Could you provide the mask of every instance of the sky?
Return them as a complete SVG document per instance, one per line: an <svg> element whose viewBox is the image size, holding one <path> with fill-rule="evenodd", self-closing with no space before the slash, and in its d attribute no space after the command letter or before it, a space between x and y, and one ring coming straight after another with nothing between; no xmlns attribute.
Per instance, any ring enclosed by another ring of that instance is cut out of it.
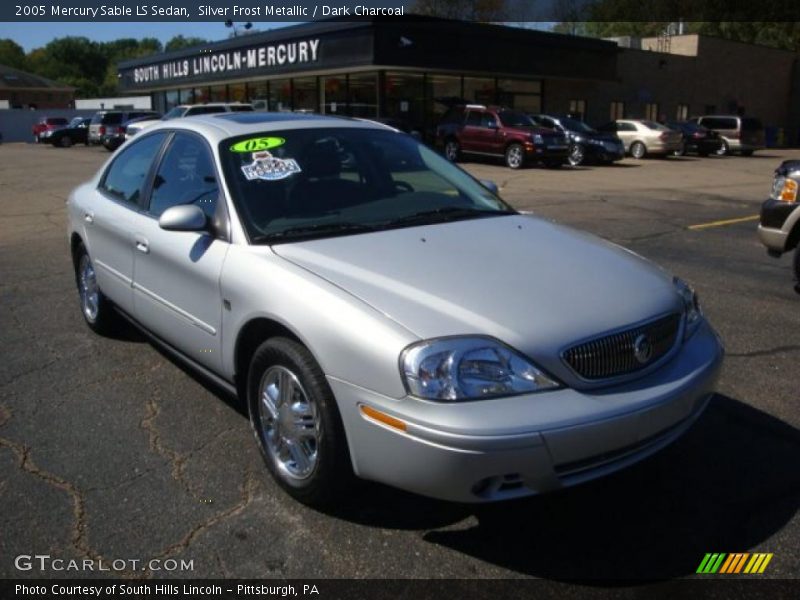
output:
<svg viewBox="0 0 800 600"><path fill-rule="evenodd" d="M95 41L110 41L122 38L156 37L164 43L176 35L187 37L199 37L213 41L226 39L232 31L221 22L163 22L91 23L69 22L50 23L36 22L0 23L0 38L10 38L23 47L26 52L45 45L54 38L69 36L83 36ZM255 22L253 26L261 31L297 24L288 22ZM238 28L244 23L237 23Z"/></svg>
<svg viewBox="0 0 800 600"><path fill-rule="evenodd" d="M19 44L26 52L45 45L54 38L70 36L83 36L95 41L110 41L122 38L132 38L155 37L165 43L178 34L187 37L199 37L213 41L226 39L232 31L220 22L112 22L102 23L62 22L54 23L32 22L0 22L0 38L10 38ZM255 22L254 28L263 31L299 24L295 22ZM537 29L550 29L553 23L544 22L526 24ZM241 27L245 23L237 23L237 27Z"/></svg>

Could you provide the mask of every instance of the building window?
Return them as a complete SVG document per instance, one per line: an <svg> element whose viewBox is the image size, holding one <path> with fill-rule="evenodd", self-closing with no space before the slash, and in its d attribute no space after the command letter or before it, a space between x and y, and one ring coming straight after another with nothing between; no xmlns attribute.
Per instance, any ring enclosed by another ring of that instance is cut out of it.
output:
<svg viewBox="0 0 800 600"><path fill-rule="evenodd" d="M495 80L492 78L485 78L463 77L463 97L467 102L471 103L488 105L495 103Z"/></svg>
<svg viewBox="0 0 800 600"><path fill-rule="evenodd" d="M269 90L267 81L256 81L247 84L247 100L253 107L257 111L266 111L270 110L269 103Z"/></svg>
<svg viewBox="0 0 800 600"><path fill-rule="evenodd" d="M569 113L571 117L581 120L583 120L586 114L586 100L580 99L574 99L569 101Z"/></svg>
<svg viewBox="0 0 800 600"><path fill-rule="evenodd" d="M228 87L228 96L230 102L246 102L247 98L247 88L245 83L240 83L238 84L230 84Z"/></svg>
<svg viewBox="0 0 800 600"><path fill-rule="evenodd" d="M347 77L344 75L337 75L322 78L321 87L322 96L321 103L324 114L346 114L347 92Z"/></svg>
<svg viewBox="0 0 800 600"><path fill-rule="evenodd" d="M659 121L659 105L656 103L647 103L645 106L645 119L652 121Z"/></svg>
<svg viewBox="0 0 800 600"><path fill-rule="evenodd" d="M349 98L348 111L351 116L365 118L375 118L378 113L378 80L377 73L361 73L348 76L348 82Z"/></svg>
<svg viewBox="0 0 800 600"><path fill-rule="evenodd" d="M497 102L502 105L532 113L538 113L542 112L541 81L501 79L497 83Z"/></svg>
<svg viewBox="0 0 800 600"><path fill-rule="evenodd" d="M291 80L287 79L280 79L269 81L269 111L276 112L290 112L292 108L291 99L292 95Z"/></svg>
<svg viewBox="0 0 800 600"><path fill-rule="evenodd" d="M384 80L385 116L398 120L411 130L423 130L423 114L424 78L422 74L399 72L386 72Z"/></svg>
<svg viewBox="0 0 800 600"><path fill-rule="evenodd" d="M165 93L165 112L170 110L179 104L179 94L177 90L171 90L166 92Z"/></svg>
<svg viewBox="0 0 800 600"><path fill-rule="evenodd" d="M613 101L610 105L610 120L614 120L623 119L625 116L625 107L624 102L618 101Z"/></svg>
<svg viewBox="0 0 800 600"><path fill-rule="evenodd" d="M211 86L209 96L211 102L227 102L227 86L223 85L217 86Z"/></svg>
<svg viewBox="0 0 800 600"><path fill-rule="evenodd" d="M688 120L689 116L689 105L685 104L679 104L677 108L676 119L679 121L684 121Z"/></svg>
<svg viewBox="0 0 800 600"><path fill-rule="evenodd" d="M461 77L435 74L428 74L426 78L426 117L429 124L437 123L452 104L462 100L462 96Z"/></svg>
<svg viewBox="0 0 800 600"><path fill-rule="evenodd" d="M295 78L293 81L293 99L292 110L297 111L310 112L315 113L319 112L319 95L317 87L317 77L305 77L303 78Z"/></svg>

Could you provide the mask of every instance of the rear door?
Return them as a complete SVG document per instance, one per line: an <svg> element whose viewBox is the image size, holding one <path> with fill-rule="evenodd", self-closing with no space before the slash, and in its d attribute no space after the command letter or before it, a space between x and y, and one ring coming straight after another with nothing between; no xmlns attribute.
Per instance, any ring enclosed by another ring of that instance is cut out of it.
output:
<svg viewBox="0 0 800 600"><path fill-rule="evenodd" d="M223 263L229 247L228 241L208 231L196 232L165 231L159 227L158 219L167 208L179 205L193 204L203 209L210 221L214 216L220 194L219 179L211 150L202 137L189 132L176 132L170 140L154 176L147 210L134 233L134 314L139 321L155 334L201 364L217 372L221 371L221 326L222 304L219 282Z"/></svg>
<svg viewBox="0 0 800 600"><path fill-rule="evenodd" d="M142 208L141 204L146 183L155 159L167 135L160 132L142 138L128 147L115 158L103 176L99 185L93 192L91 201L83 208L82 218L88 250L94 264L99 287L110 299L126 312L133 313L133 231Z"/></svg>

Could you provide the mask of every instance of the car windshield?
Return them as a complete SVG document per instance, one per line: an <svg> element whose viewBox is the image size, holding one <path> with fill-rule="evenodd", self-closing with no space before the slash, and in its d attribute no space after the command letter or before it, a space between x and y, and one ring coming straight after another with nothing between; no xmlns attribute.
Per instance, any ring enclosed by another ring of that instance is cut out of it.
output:
<svg viewBox="0 0 800 600"><path fill-rule="evenodd" d="M177 106L172 109L162 116L162 120L169 120L175 118L181 117L185 111L185 107Z"/></svg>
<svg viewBox="0 0 800 600"><path fill-rule="evenodd" d="M590 126L582 121L576 119L568 118L563 118L560 120L563 127L568 130L586 133L594 133L595 129Z"/></svg>
<svg viewBox="0 0 800 600"><path fill-rule="evenodd" d="M269 244L403 227L463 219L515 214L508 205L469 175L411 137L400 133L384 130L343 127L339 128L313 128L257 133L224 140L219 149L223 170L236 207L252 242Z"/></svg>
<svg viewBox="0 0 800 600"><path fill-rule="evenodd" d="M71 128L75 128L80 126L83 122L84 118L82 117L75 117L70 121L69 126Z"/></svg>
<svg viewBox="0 0 800 600"><path fill-rule="evenodd" d="M499 118L503 125L507 127L513 127L522 126L527 127L536 126L532 118L522 112L506 110L499 112Z"/></svg>

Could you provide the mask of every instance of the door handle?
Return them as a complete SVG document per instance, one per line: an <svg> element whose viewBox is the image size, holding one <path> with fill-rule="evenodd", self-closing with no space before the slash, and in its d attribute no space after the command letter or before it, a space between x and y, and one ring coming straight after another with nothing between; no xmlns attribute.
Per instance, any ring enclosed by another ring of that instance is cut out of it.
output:
<svg viewBox="0 0 800 600"><path fill-rule="evenodd" d="M145 254L149 253L149 241L145 238L140 236L136 236L135 242L135 246L137 250Z"/></svg>
<svg viewBox="0 0 800 600"><path fill-rule="evenodd" d="M87 211L84 215L84 221L88 224L92 224L94 221L94 217L93 213Z"/></svg>

